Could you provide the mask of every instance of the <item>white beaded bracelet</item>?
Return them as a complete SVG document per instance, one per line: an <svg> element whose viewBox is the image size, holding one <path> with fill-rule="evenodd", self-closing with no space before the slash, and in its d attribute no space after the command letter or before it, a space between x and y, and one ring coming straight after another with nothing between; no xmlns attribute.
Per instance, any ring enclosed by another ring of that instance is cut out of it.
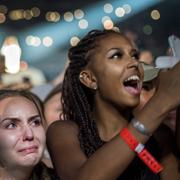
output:
<svg viewBox="0 0 180 180"><path fill-rule="evenodd" d="M151 136L152 135L143 124L134 118L131 120L132 125L136 130L142 134L147 136Z"/></svg>

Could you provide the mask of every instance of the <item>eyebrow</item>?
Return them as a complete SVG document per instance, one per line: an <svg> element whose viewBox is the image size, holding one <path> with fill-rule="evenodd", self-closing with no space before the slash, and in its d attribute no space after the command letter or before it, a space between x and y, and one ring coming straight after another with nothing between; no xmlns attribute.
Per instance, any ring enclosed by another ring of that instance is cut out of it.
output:
<svg viewBox="0 0 180 180"><path fill-rule="evenodd" d="M123 50L123 48L110 48L109 51L112 50ZM133 48L129 51L132 52L134 51L139 52L139 50L135 48Z"/></svg>
<svg viewBox="0 0 180 180"><path fill-rule="evenodd" d="M13 117L7 117L3 119L0 121L0 124L8 120L15 121L13 122L21 121L17 118Z"/></svg>
<svg viewBox="0 0 180 180"><path fill-rule="evenodd" d="M110 52L115 51L122 52L123 54L123 49L121 48L110 48L112 49L108 49L107 54L112 53Z"/></svg>
<svg viewBox="0 0 180 180"><path fill-rule="evenodd" d="M16 122L20 121L20 119L16 117L7 117L3 119L2 118L2 122L1 120L0 123L2 123L7 120L9 120L16 121ZM29 123L31 121L35 118L40 117L41 119L41 117L38 113L38 115L31 116L28 120Z"/></svg>
<svg viewBox="0 0 180 180"><path fill-rule="evenodd" d="M137 49L134 48L130 51L132 52L136 52L140 53L141 52Z"/></svg>
<svg viewBox="0 0 180 180"><path fill-rule="evenodd" d="M109 51L112 50L122 50L122 48L110 48Z"/></svg>
<svg viewBox="0 0 180 180"><path fill-rule="evenodd" d="M28 123L32 121L33 119L38 118L42 119L40 115L41 114L37 114L37 115L32 116L28 119Z"/></svg>

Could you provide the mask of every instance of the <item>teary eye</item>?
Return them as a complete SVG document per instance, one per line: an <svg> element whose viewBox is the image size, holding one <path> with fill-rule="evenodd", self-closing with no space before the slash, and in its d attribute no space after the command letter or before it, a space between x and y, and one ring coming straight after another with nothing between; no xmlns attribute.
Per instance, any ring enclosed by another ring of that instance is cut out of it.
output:
<svg viewBox="0 0 180 180"><path fill-rule="evenodd" d="M42 125L42 121L40 117L37 117L35 118L31 121L32 126L33 125L34 126L38 126Z"/></svg>
<svg viewBox="0 0 180 180"><path fill-rule="evenodd" d="M6 124L5 128L8 129L15 129L17 126L15 123L11 122L7 124Z"/></svg>

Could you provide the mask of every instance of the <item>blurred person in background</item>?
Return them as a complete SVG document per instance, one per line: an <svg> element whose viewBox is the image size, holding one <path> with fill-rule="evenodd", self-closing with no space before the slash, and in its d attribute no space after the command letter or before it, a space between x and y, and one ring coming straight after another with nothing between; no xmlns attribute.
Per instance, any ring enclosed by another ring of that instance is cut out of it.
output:
<svg viewBox="0 0 180 180"><path fill-rule="evenodd" d="M31 93L32 92L35 94L43 101L45 100L46 96L48 96L49 93L57 86L58 86L58 84L62 83L63 79L64 79L64 75L65 71L68 66L69 62L68 58L65 64L65 68L64 66L63 72L62 70L53 80L43 84L35 86L31 89Z"/></svg>
<svg viewBox="0 0 180 180"><path fill-rule="evenodd" d="M48 127L52 122L53 122L60 119L60 114L62 113L62 105L60 100L61 98L62 87L62 83L58 84L50 91L50 92L46 97L44 101L44 110L45 120L47 124ZM61 117L62 120L64 118L62 117Z"/></svg>
<svg viewBox="0 0 180 180"><path fill-rule="evenodd" d="M142 50L140 53L140 61L145 63L148 64L153 65L154 63L154 57L151 51L149 50Z"/></svg>
<svg viewBox="0 0 180 180"><path fill-rule="evenodd" d="M59 83L52 89L46 97L44 101L44 113L46 124L46 129L48 128L51 123L60 119L62 120L63 118L61 114L62 113L62 106L60 98L61 100L62 87L62 83ZM46 164L49 167L53 167L49 153L46 147L43 158L43 160ZM61 118L60 116L61 115Z"/></svg>
<svg viewBox="0 0 180 180"><path fill-rule="evenodd" d="M1 53L0 55L0 89L4 87L4 85L2 79L2 74L6 73L5 72L5 58Z"/></svg>

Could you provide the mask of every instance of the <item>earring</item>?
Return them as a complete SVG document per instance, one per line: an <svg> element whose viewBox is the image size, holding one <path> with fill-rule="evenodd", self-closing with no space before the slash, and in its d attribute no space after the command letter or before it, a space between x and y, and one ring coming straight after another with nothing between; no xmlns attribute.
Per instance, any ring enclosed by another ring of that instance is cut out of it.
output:
<svg viewBox="0 0 180 180"><path fill-rule="evenodd" d="M81 73L79 76L79 79L83 78L83 75Z"/></svg>
<svg viewBox="0 0 180 180"><path fill-rule="evenodd" d="M96 83L93 83L92 86L93 89L96 90L98 89L96 88L98 88Z"/></svg>

